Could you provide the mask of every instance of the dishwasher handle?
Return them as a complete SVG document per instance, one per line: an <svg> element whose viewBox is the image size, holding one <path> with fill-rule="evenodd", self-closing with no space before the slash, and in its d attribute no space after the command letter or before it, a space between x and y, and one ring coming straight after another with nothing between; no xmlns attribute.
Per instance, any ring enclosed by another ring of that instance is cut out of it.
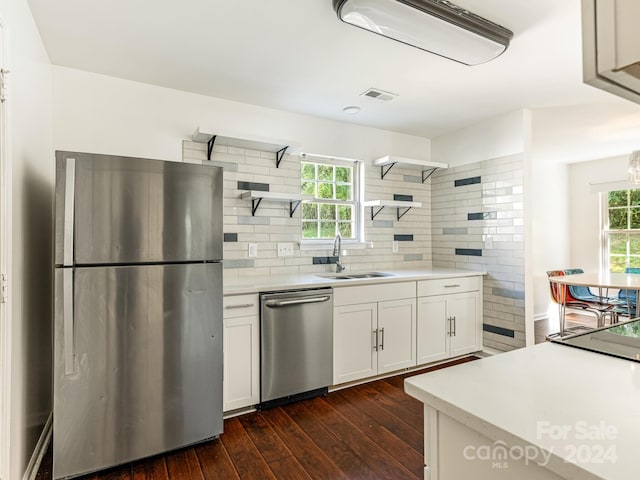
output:
<svg viewBox="0 0 640 480"><path fill-rule="evenodd" d="M285 300L270 300L265 302L265 307L276 308L303 304L320 303L330 300L331 296L321 296L319 297L308 297L299 299Z"/></svg>

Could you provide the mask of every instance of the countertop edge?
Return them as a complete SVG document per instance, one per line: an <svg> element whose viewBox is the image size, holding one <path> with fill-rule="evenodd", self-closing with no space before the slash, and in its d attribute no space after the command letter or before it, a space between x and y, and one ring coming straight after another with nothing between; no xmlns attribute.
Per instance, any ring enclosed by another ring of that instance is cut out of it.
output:
<svg viewBox="0 0 640 480"><path fill-rule="evenodd" d="M568 478L579 478L583 480L601 480L601 477L573 463L567 463L564 459L543 446L526 440L439 398L431 395L409 382L407 377L404 389L407 394L414 398L457 421L495 442L504 442L507 446L533 447L550 455L549 462L544 467L556 474Z"/></svg>
<svg viewBox="0 0 640 480"><path fill-rule="evenodd" d="M420 385L419 377L428 375L429 373L406 378L404 382L404 389L407 394L414 398L457 421L480 433L493 441L506 441L507 445L531 446L551 455L549 463L544 467L566 479L599 479L604 478L597 473L598 468L590 468L591 464L579 464L569 462L563 455L559 454L535 439L526 439L519 435L497 425L493 422L454 404L447 400L444 395L436 394L430 392ZM546 343L523 349L517 350L498 355L498 357L507 356L511 353L530 351L536 347L549 348L568 348L561 345ZM449 380L454 382L461 379L453 377ZM497 357L490 357L477 361L489 360ZM469 364L463 364L451 368L463 367ZM584 352L593 355L599 355L591 352ZM618 361L621 359L612 359Z"/></svg>
<svg viewBox="0 0 640 480"><path fill-rule="evenodd" d="M392 273L393 276L373 278L339 280L321 277L326 273L316 274L303 274L271 278L267 281L250 285L246 284L224 283L223 290L224 295L256 294L261 292L285 290L308 289L331 287L342 287L368 285L437 279L482 276L487 275L486 271L454 270L419 270L405 271L384 269L384 273Z"/></svg>

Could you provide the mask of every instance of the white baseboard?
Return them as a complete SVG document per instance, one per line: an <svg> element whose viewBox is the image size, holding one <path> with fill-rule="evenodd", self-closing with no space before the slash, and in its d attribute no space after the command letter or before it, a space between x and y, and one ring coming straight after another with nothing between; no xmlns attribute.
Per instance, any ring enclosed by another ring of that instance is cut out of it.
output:
<svg viewBox="0 0 640 480"><path fill-rule="evenodd" d="M53 412L50 412L46 422L29 462L24 474L23 480L35 480L43 458L51 440L52 434L52 430Z"/></svg>
<svg viewBox="0 0 640 480"><path fill-rule="evenodd" d="M487 347L483 347L483 351L476 353L476 356L483 358L492 356L500 354L504 352Z"/></svg>

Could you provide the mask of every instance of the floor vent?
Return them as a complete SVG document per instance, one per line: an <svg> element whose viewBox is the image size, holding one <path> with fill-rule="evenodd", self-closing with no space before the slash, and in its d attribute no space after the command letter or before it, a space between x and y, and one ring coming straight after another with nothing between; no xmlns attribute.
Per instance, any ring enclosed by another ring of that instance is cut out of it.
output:
<svg viewBox="0 0 640 480"><path fill-rule="evenodd" d="M374 88L370 88L361 94L361 96L365 96L379 100L384 101L389 101L398 96L398 94L393 93Z"/></svg>

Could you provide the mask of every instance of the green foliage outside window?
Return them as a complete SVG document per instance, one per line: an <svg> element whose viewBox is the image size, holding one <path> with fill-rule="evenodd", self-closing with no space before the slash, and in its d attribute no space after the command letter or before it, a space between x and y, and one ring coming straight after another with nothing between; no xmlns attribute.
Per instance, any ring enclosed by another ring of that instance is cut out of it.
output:
<svg viewBox="0 0 640 480"><path fill-rule="evenodd" d="M301 162L301 192L315 197L319 201L302 204L302 239L332 239L338 233L345 239L355 239L355 229L353 167L309 162Z"/></svg>
<svg viewBox="0 0 640 480"><path fill-rule="evenodd" d="M640 190L621 190L608 193L607 203L608 221L608 229L605 233L608 240L608 251L609 271L614 272L624 272L627 267L640 267Z"/></svg>

